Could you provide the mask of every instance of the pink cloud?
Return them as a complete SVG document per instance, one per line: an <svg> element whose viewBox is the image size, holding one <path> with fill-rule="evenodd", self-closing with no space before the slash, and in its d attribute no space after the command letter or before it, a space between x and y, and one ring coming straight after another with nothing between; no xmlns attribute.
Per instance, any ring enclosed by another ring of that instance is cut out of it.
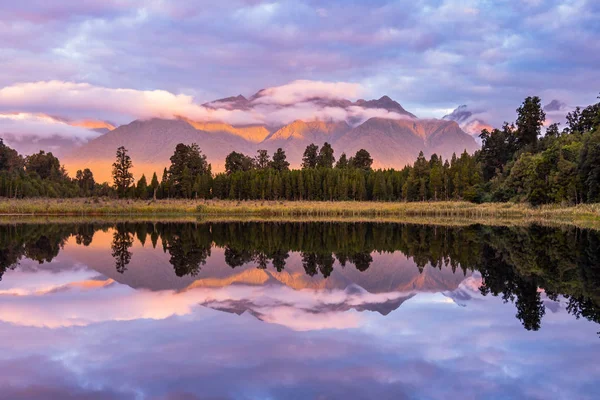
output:
<svg viewBox="0 0 600 400"><path fill-rule="evenodd" d="M18 135L22 140L34 137L40 138L59 137L82 141L86 141L99 135L97 132L87 129L86 123L93 127L100 127L101 121L69 121L43 114L29 113L20 113L0 113L0 132L7 132ZM106 122L104 126L111 126Z"/></svg>
<svg viewBox="0 0 600 400"><path fill-rule="evenodd" d="M357 99L363 91L362 86L354 83L340 82L325 82L319 81L297 80L285 85L269 88L261 91L261 96L253 102L261 104L273 104L286 105L293 104L314 98L339 99Z"/></svg>
<svg viewBox="0 0 600 400"><path fill-rule="evenodd" d="M347 99L354 99L364 92L363 86L354 83L310 81L303 80L263 90L258 98L254 99L250 107L243 109L232 108L228 104L212 103L213 107L206 107L196 103L194 97L186 94L176 94L163 90L141 90L122 88L109 88L83 83L56 81L45 81L15 84L0 89L0 109L16 111L43 111L66 115L100 115L128 122L132 119L167 118L183 117L197 121L219 121L234 125L259 124L282 125L299 119L307 121L317 120L361 122L374 117L401 119L405 116L382 109L365 108L351 104ZM62 123L59 135L66 136L76 136L82 140L88 140L96 135L84 130L76 132L66 124ZM49 135L56 130L59 121L37 118L36 122L40 127L32 131L46 132L40 135ZM18 131L25 132L30 128L25 125ZM18 115L33 115L22 113Z"/></svg>

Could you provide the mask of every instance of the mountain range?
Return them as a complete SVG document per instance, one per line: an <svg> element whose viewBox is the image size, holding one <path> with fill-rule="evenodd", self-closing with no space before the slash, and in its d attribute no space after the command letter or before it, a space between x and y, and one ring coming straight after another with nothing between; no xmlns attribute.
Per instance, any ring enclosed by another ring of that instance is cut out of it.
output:
<svg viewBox="0 0 600 400"><path fill-rule="evenodd" d="M122 145L128 149L134 165L134 174L137 180L143 173L149 178L155 171L160 179L163 169L171 164L169 159L178 143L197 143L215 172L223 172L225 157L234 150L254 157L260 148L272 153L282 147L293 169L300 166L303 153L307 145L314 143L320 146L327 142L334 148L336 159L344 152L349 157L361 149L369 151L374 161L373 168L401 168L414 162L420 150L428 157L434 153L449 159L453 153L474 152L479 147L475 139L461 128L461 121L447 116L443 119L421 119L403 108L400 104L386 95L378 99L352 101L341 98L318 96L298 99L293 97L274 97L269 89L264 89L248 98L241 95L216 100L202 105L203 109L210 111L215 118L199 120L189 116L173 115L168 118L139 119L117 127L101 120L67 121L70 127L93 129L93 136L85 142L75 141L69 147L67 138L55 137L25 141L6 140L9 145L30 152L37 146L55 151L72 177L77 169L90 168L98 181L111 181L111 165L114 161L116 149ZM238 122L225 118L219 119L220 115L245 116ZM257 121L248 120L247 116L260 116ZM52 147L52 141L60 144Z"/></svg>

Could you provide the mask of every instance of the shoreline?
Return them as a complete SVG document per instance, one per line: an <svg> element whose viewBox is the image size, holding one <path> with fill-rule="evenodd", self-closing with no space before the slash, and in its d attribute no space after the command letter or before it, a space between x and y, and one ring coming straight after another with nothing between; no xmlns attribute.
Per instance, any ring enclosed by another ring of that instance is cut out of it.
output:
<svg viewBox="0 0 600 400"><path fill-rule="evenodd" d="M503 203L490 203L478 204L457 201L435 202L359 202L352 201L334 202L273 201L188 200L162 200L156 201L93 199L0 199L0 219L12 219L53 217L57 218L78 217L146 217L157 218L182 217L193 217L203 219L241 219L254 218L275 220L280 219L329 219L360 220L381 219L390 221L413 220L441 220L480 223L492 222L492 220L510 222L541 222L600 227L600 204L583 204L575 206L548 205L535 208L525 204Z"/></svg>

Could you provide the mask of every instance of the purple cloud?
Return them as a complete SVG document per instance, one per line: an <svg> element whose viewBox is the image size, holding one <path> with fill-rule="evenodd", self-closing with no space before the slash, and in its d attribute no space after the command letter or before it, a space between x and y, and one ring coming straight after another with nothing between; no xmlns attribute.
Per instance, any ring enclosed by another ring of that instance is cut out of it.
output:
<svg viewBox="0 0 600 400"><path fill-rule="evenodd" d="M546 102L556 98L569 104L588 104L594 100L600 85L597 69L600 59L599 25L600 5L594 1L527 1L518 3L450 0L401 3L389 1L321 2L311 0L270 2L255 0L210 3L199 1L180 3L131 1L64 1L57 5L37 0L3 3L0 21L0 87L18 83L56 80L83 83L109 88L128 88L145 91L160 90L194 96L200 103L240 93L249 95L261 88L276 86L299 80L357 83L366 88L366 97L379 98L385 93L424 117L440 117L460 104L483 108L491 113L490 124L499 125L505 120L513 120L515 107L528 95L541 95Z"/></svg>

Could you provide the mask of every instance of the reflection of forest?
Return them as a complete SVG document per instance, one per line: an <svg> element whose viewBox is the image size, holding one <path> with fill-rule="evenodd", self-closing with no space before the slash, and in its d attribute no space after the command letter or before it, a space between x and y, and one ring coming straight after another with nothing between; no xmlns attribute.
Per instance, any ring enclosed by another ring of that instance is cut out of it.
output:
<svg viewBox="0 0 600 400"><path fill-rule="evenodd" d="M97 230L113 229L112 255L119 273L125 272L132 256L131 248L135 237L142 243L150 242L155 249L158 245L166 252L177 276L196 275L210 256L213 246L223 248L227 265L234 268L253 262L261 269L284 270L290 252L299 252L306 275L327 277L332 273L336 259L341 265L352 264L360 271L365 271L371 266L373 252L400 252L412 258L420 271L428 264L436 268L448 266L453 270L480 271L484 283L480 290L484 295L489 293L515 303L517 315L527 329L538 330L545 310L538 288L543 288L552 300L561 294L568 300L567 310L578 318L582 316L600 323L600 232L573 228L553 228L534 225L527 227L493 227L477 225L466 227L448 227L385 223L272 223L249 222L229 223L156 223L80 224L20 224L0 226L0 281L6 269L13 268L25 257L42 263L51 261L72 235L78 245L89 246Z"/></svg>

